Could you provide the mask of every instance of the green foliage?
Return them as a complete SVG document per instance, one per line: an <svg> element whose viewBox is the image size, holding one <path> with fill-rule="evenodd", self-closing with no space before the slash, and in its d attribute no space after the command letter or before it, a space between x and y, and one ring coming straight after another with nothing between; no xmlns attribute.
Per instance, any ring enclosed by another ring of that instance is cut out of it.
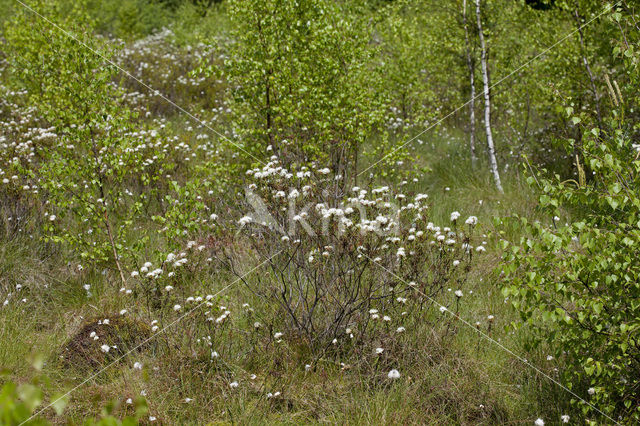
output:
<svg viewBox="0 0 640 426"><path fill-rule="evenodd" d="M452 28L460 29L450 8L440 3L436 5L423 2L399 1L382 10L376 30L381 40L380 59L384 82L380 89L387 91L387 95L400 118L423 127L425 123L438 117L438 112L443 106L438 96L446 87L457 86L465 69L462 67L452 70L450 60L442 53L455 51L461 38ZM446 103L457 104L462 103L461 96L447 99ZM449 34L444 38L442 32L446 27Z"/></svg>
<svg viewBox="0 0 640 426"><path fill-rule="evenodd" d="M126 39L131 39L153 33L161 28L170 24L172 14L169 8L165 6L162 2L151 0L130 0L110 1L90 0L86 2L86 10L96 22L96 29L98 32L117 36Z"/></svg>
<svg viewBox="0 0 640 426"><path fill-rule="evenodd" d="M183 44L191 44L205 42L218 39L225 36L229 29L229 17L226 8L226 2L212 5L206 9L206 13L203 13L202 8L195 4L189 1L181 1L175 12L175 18L171 27L175 33L177 42Z"/></svg>
<svg viewBox="0 0 640 426"><path fill-rule="evenodd" d="M0 392L0 423L5 426L15 426L25 424L37 426L52 424L47 420L40 415L49 408L55 417L62 416L70 400L70 395L66 393L55 392L48 394L51 379L42 373L44 358L37 354L30 359L35 376L30 383L17 384L10 380L4 380ZM148 413L148 407L145 399L139 396L132 407L133 415L125 416L121 421L112 415L117 404L111 403L107 404L102 411L101 419L96 420L87 416L83 424L87 426L132 426L138 424L141 417ZM5 379L8 371L1 371L0 376Z"/></svg>
<svg viewBox="0 0 640 426"><path fill-rule="evenodd" d="M25 385L17 386L11 382L6 382L0 391L0 419L3 425L16 425L20 424L28 419L36 408L42 403L42 391L33 385ZM28 424L41 425L48 424L43 420L39 419Z"/></svg>
<svg viewBox="0 0 640 426"><path fill-rule="evenodd" d="M13 13L14 7L16 4L15 0L0 0L0 9L3 10L3 14L0 17L0 29L3 26L5 21L9 19L12 15Z"/></svg>
<svg viewBox="0 0 640 426"><path fill-rule="evenodd" d="M617 84L610 84L610 99L615 107L603 128L586 128L575 161L579 171L578 180L562 181L560 177L547 178L540 174L528 178L530 183L541 187L540 207L553 218L551 225L521 219L517 222L526 235L515 245L504 242L503 267L507 284L502 293L513 302L525 324L533 331L536 343L546 341L557 359L564 363L561 373L563 383L592 405L580 405L583 415L589 419L600 418L602 410L609 418L621 419L626 423L637 423L640 419L640 296L640 268L637 262L637 247L640 242L640 163L633 135L638 133L638 123L623 116L625 111L637 108L639 99L636 94L623 100L621 93L626 93L640 81L635 50L630 46L632 53L624 55L628 78L620 91ZM566 111L574 125L587 122L589 115L574 116L572 107ZM563 227L556 216L567 210L576 218ZM624 31L627 37L638 36L630 24Z"/></svg>
<svg viewBox="0 0 640 426"><path fill-rule="evenodd" d="M13 162L12 169L45 197L45 233L51 241L68 243L82 259L97 263L115 262L120 270L119 260L125 246L130 252L144 243L144 237L130 235L129 230L152 191L141 191L146 186L153 185L171 164L158 144L138 142L133 133L136 114L121 103L122 93L112 82L117 70L102 59L113 54L90 36L93 22L85 13L84 3L78 1L71 10L55 3L41 2L37 8L74 35L75 40L23 9L8 26L5 32L11 56L11 72L16 84L28 90L30 103L51 127L56 137L36 146L39 161L21 160ZM156 158L157 162L148 162L144 158ZM89 48L79 50L79 42Z"/></svg>
<svg viewBox="0 0 640 426"><path fill-rule="evenodd" d="M43 391L37 386L32 384L17 385L10 381L4 384L0 390L0 422L6 426L16 426L24 423L35 426L40 425L49 425L50 422L37 415L36 410L42 405L44 397ZM135 415L125 417L121 420L111 415L113 404L106 407L103 411L103 416L98 420L88 419L83 422L84 426L133 426L139 424L139 419L148 411L145 399L139 398L135 404ZM52 395L53 402L52 409L58 417L62 415L69 398L62 395Z"/></svg>
<svg viewBox="0 0 640 426"><path fill-rule="evenodd" d="M375 69L372 62L376 50L371 43L370 29L345 6L322 0L306 0L299 2L257 1L234 1L229 4L230 15L235 26L232 34L233 42L226 65L226 76L232 84L236 130L242 139L243 146L253 155L261 159L272 150L286 163L319 160L330 166L336 174L353 174L360 162L359 153L370 136L380 130L386 111L385 100L378 89L383 82L382 76Z"/></svg>

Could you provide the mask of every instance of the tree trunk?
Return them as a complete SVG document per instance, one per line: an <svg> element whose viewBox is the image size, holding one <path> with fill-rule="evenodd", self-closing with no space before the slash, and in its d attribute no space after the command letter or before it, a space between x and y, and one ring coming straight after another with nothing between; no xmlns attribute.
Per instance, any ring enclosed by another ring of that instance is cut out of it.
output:
<svg viewBox="0 0 640 426"><path fill-rule="evenodd" d="M495 152L494 142L493 142L491 126L491 108L490 87L489 74L487 60L487 51L482 27L481 16L481 0L475 0L476 6L477 23L481 49L481 58L483 81L485 105L485 125L490 166L494 179L497 188L500 192L504 192L501 183Z"/></svg>
<svg viewBox="0 0 640 426"><path fill-rule="evenodd" d="M598 95L594 76L591 69L587 56L586 48L583 31L581 23L581 18L577 8L574 11L574 15L578 31L582 54L583 63L586 69L590 82L592 93L594 97L596 111L599 129L602 129L602 119Z"/></svg>
<svg viewBox="0 0 640 426"><path fill-rule="evenodd" d="M269 70L267 74L265 93L266 119L266 126L268 141L273 149L277 154L277 147L275 146L273 134L272 129L272 117L271 92L270 83L271 71Z"/></svg>
<svg viewBox="0 0 640 426"><path fill-rule="evenodd" d="M469 139L472 166L475 167L477 159L475 144L475 99L476 94L475 91L475 62L471 50L468 31L467 16L467 0L463 0L463 24L465 32L466 56L470 82L470 94L469 109L470 141Z"/></svg>

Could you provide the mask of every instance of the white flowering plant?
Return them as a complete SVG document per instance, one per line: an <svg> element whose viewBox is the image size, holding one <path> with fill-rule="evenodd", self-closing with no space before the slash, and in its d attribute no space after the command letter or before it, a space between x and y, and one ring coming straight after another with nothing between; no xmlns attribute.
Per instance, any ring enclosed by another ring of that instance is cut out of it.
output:
<svg viewBox="0 0 640 426"><path fill-rule="evenodd" d="M45 212L38 200L40 189L32 178L32 169L39 158L36 152L36 146L49 144L57 136L52 127L38 115L33 107L25 106L26 92L13 89L0 84L0 126L2 135L0 137L0 225L8 235L14 235L20 231L31 231L40 227L42 223L51 219L51 215L45 216Z"/></svg>
<svg viewBox="0 0 640 426"><path fill-rule="evenodd" d="M340 341L340 349L364 347L391 329L404 331L403 323L414 314L419 316L424 305L441 296L446 286L463 287L476 250L472 245L477 218L471 217L464 222L456 215L449 227L439 227L429 221L428 197L423 193L410 196L395 192L387 186L368 188L352 187L346 194L341 191L340 177L325 172L323 167L311 164L293 172L282 166L275 155L267 165L246 172L253 182L247 188L246 208L250 213L239 220L247 239L257 252L268 258L275 255L269 263L272 275L258 277L253 291L280 308L279 318L288 332L301 336L311 348L318 352L330 351ZM451 298L451 306L460 304L460 297Z"/></svg>

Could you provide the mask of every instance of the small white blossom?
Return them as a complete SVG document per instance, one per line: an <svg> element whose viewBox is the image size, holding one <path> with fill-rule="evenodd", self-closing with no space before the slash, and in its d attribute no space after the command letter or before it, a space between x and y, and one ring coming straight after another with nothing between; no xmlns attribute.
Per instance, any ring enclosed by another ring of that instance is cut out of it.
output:
<svg viewBox="0 0 640 426"><path fill-rule="evenodd" d="M252 222L253 219L249 216L244 216L237 222L242 226L243 226Z"/></svg>

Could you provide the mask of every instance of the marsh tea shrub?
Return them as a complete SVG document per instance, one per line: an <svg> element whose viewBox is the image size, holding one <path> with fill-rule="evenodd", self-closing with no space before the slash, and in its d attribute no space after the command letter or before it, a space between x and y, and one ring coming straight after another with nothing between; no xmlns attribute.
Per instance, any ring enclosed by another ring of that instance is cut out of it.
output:
<svg viewBox="0 0 640 426"><path fill-rule="evenodd" d="M254 291L280 308L286 330L300 336L314 349L318 350L339 343L344 347L366 346L391 330L404 331L407 322L420 317L425 306L432 306L431 298L440 297L446 287L453 287L459 291L449 302L451 310L459 308L461 293L474 253L484 251L483 245L474 248L476 217L471 217L464 221L456 211L452 214L450 227L440 227L430 222L426 194L407 195L395 192L387 186L365 188L353 187L345 193L340 192L342 177L331 174L330 170L311 164L293 172L282 165L276 155L266 166L247 171L251 183L248 188L247 208L251 213L239 220L253 247L266 258L274 256L269 265L274 279L259 279Z"/></svg>

